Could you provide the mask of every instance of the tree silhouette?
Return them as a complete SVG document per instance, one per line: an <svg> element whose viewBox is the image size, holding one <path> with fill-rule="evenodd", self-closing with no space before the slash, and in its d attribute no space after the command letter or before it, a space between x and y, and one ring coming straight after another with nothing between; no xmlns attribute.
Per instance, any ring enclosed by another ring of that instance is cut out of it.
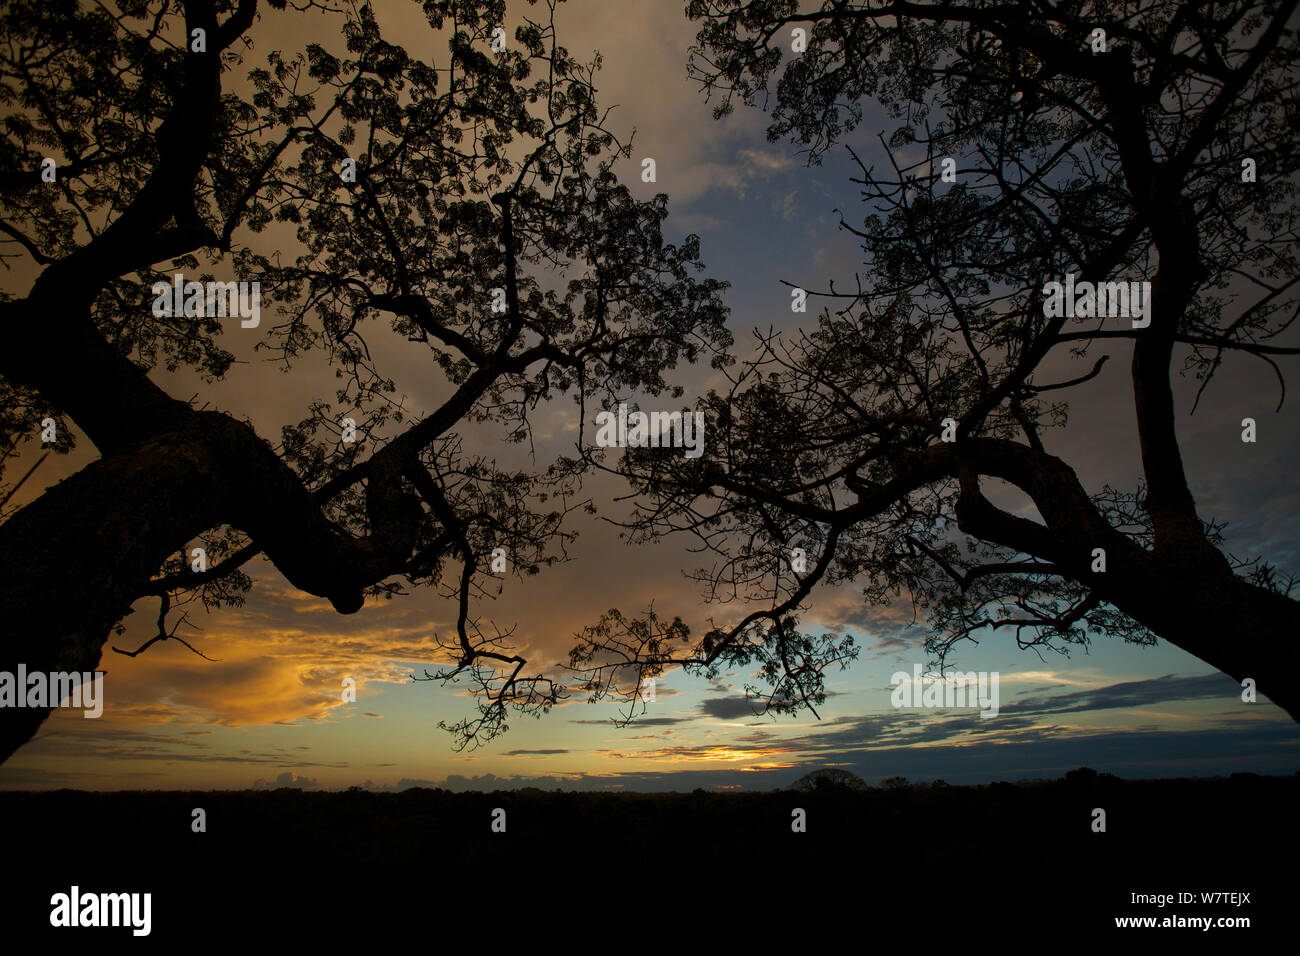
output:
<svg viewBox="0 0 1300 956"><path fill-rule="evenodd" d="M1216 398L1209 386L1228 356L1240 352L1283 378L1276 361L1300 352L1285 336L1297 314L1296 203L1297 127L1295 2L941 3L827 1L814 8L788 0L691 0L686 12L701 23L690 67L724 116L740 102L770 110L769 139L792 138L814 164L841 142L857 165L866 215L839 222L862 246L865 268L850 288L810 290L827 308L797 336L759 335L756 350L705 403L712 441L697 461L633 449L619 466L642 494L634 537L694 534L716 563L701 573L710 601L745 601L745 608L696 638L684 622L611 614L585 633L572 658L597 694L627 687L616 676L678 665L708 673L756 667L769 709L798 710L823 701L823 672L857 653L849 638L801 633L797 616L817 584L859 582L872 603L908 594L933 629L926 645L941 665L954 645L987 629L1013 634L1020 646L1066 651L1102 634L1145 645L1160 637L1241 681L1248 678L1297 719L1300 699L1294 686L1300 617L1290 580L1265 561L1226 553L1221 523L1199 512L1186 475L1175 420L1173 370L1199 379L1196 402ZM1053 448L1074 389L1105 374L1119 388L1117 361L1128 358L1142 475L1138 487L1089 489ZM1070 317L1046 304L1050 281L1150 282L1150 320ZM881 144L888 168L870 166L846 140L872 102L898 126ZM1028 516L991 502L988 488L1005 481L1032 505ZM807 552L807 570L791 569L795 547Z"/></svg>
<svg viewBox="0 0 1300 956"><path fill-rule="evenodd" d="M478 716L453 727L462 741L503 728L509 709L546 710L560 693L472 613L493 549L505 549L513 573L531 573L562 556L581 462L517 471L461 448L465 423L492 423L517 443L530 438L529 416L541 403L566 393L579 400L672 389L664 374L679 361L729 346L717 281L700 280L696 237L674 247L661 237L667 197L635 202L610 169L629 149L607 129L592 83L598 63L580 64L555 39L553 3L506 38L503 0L428 0L429 39L445 45L445 58L428 63L382 37L368 5L344 16L319 2L267 4L308 31L321 21L339 44L252 53L263 22L255 0L120 1L117 12L64 0L13 0L0 9L0 91L5 107L0 144L0 259L34 281L0 301L0 409L7 457L53 416L64 452L74 423L100 457L9 515L0 528L0 670L87 671L97 667L107 635L141 597L160 601L158 640L172 639L168 613L187 604L238 604L249 587L246 562L263 554L293 586L353 614L368 596L433 585L459 604L456 633L445 638L453 662L436 676L471 678L482 692ZM234 358L218 344L222 332L256 336L285 366L306 361L332 365L342 382L333 402L316 402L275 442L230 414L166 393L149 372L184 367L218 380ZM155 314L153 285L179 272L202 282L218 267L259 288L278 320L251 333L218 316ZM413 350L443 382L436 408L405 408L367 341L384 335ZM30 738L49 708L0 711L0 760ZM187 547L197 541L207 549L208 570L190 570Z"/></svg>
<svg viewBox="0 0 1300 956"><path fill-rule="evenodd" d="M859 791L868 789L866 783L857 775L839 768L820 768L802 776L791 785L792 790L802 792L814 792Z"/></svg>

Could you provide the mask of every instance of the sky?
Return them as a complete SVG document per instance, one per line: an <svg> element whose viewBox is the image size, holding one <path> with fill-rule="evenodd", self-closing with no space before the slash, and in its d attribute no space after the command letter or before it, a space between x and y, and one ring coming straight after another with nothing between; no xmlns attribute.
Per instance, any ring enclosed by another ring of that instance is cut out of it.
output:
<svg viewBox="0 0 1300 956"><path fill-rule="evenodd" d="M1019 650L1007 634L985 634L953 660L961 670L999 673L998 716L983 719L973 708L902 710L891 706L891 676L925 663L924 636L905 598L887 608L868 607L854 585L815 590L803 619L812 627L852 634L862 649L856 663L827 677L828 697L817 717L756 717L739 672L711 681L677 672L664 675L644 716L618 727L619 702L590 703L577 692L541 719L514 719L508 733L474 752L457 753L439 724L473 714L466 688L409 679L435 665L435 635L455 627L455 607L432 592L368 603L357 615L339 616L326 601L297 591L263 559L246 567L256 582L245 606L198 616L187 638L213 662L166 642L133 659L105 651L106 711L97 721L62 709L0 771L0 789L200 789L446 786L455 789L524 786L628 790L767 789L824 766L845 768L874 783L891 776L962 783L1058 776L1079 765L1128 777L1215 775L1238 771L1287 774L1300 770L1300 728L1267 700L1244 704L1238 683L1166 642L1147 649L1102 639L1068 656ZM767 142L763 114L746 108L719 122L684 66L694 31L676 0L623 3L570 0L556 14L561 43L580 57L600 51L599 103L617 106L611 124L634 137L633 156L618 170L637 198L669 194L668 239L697 232L709 276L729 281L730 324L740 352L755 328L790 331L813 317L792 315L784 280L812 289L851 280L862 257L837 219L862 214L843 147L811 169L788 143ZM1244 360L1230 360L1194 416L1188 413L1195 382L1178 382L1179 432L1201 514L1226 520L1229 550L1267 556L1286 570L1300 569L1295 485L1297 414L1294 401L1276 412L1276 383ZM604 520L584 520L567 562L528 578L505 577L488 616L509 627L529 662L556 674L578 632L610 608L681 615L698 626L711 611L683 572L699 564L686 539L632 547ZM332 373L318 360L281 372L236 323L221 339L241 360L218 386L203 385L191 372L154 371L154 379L180 398L200 391L213 406L250 419L267 438L303 418L309 400L332 393ZM1069 427L1047 435L1048 449L1072 463L1089 489L1134 486L1139 464L1125 346L1118 344L1104 375L1073 393ZM415 408L435 402L437 375L399 342L374 341ZM578 425L575 405L559 400L537 418L538 462L570 450ZM386 0L379 4L381 28L413 50L428 32L416 4ZM249 65L270 49L304 42L284 16L268 12L254 29ZM46 462L23 493L26 499L93 459L93 447L84 439L71 455ZM154 633L157 601L138 601L116 646L134 648ZM626 513L617 479L598 475L583 486L605 517ZM847 141L865 155L879 155L874 137L891 127L871 111ZM692 397L716 382L707 368L683 373ZM1260 422L1257 444L1240 442L1240 419L1248 414ZM656 159L657 182L639 181L643 157ZM496 438L486 430L468 437L482 448L496 450ZM356 703L342 701L341 681L357 680ZM4 288L21 294L23 275L9 275ZM13 468L20 474L37 453L32 446Z"/></svg>

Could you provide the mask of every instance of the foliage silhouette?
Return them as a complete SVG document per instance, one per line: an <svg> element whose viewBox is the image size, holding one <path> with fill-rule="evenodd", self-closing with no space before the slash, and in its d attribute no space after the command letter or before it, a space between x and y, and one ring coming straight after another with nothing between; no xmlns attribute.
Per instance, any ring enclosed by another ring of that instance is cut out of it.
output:
<svg viewBox="0 0 1300 956"><path fill-rule="evenodd" d="M758 333L756 349L703 404L713 441L696 461L632 450L618 467L642 494L634 541L685 532L715 559L696 575L726 618L702 626L613 613L583 635L572 656L597 694L637 687L613 675L655 673L673 665L708 674L742 668L760 675L747 689L775 712L814 710L824 699L824 673L858 653L847 635L805 633L797 619L818 584L859 583L869 604L909 598L930 629L927 647L941 670L954 646L988 632L1012 634L1020 647L1067 652L1103 635L1147 646L1161 638L1264 693L1299 720L1300 613L1291 578L1261 559L1225 551L1221 523L1197 510L1175 424L1174 370L1199 380L1196 403L1227 398L1209 387L1229 355L1260 361L1284 388L1279 362L1300 352L1287 334L1297 315L1296 173L1298 166L1296 2L993 3L825 2L812 7L789 0L689 0L687 14L701 23L690 67L724 116L743 103L770 111L769 139L793 139L814 165L841 142L858 168L865 214L839 222L862 246L865 268L848 286L804 287L824 307L813 326L792 336ZM1136 487L1086 489L1074 466L1052 451L1073 393L1102 375L1120 388L1118 363L1127 359L1135 413L1126 426L1137 431L1142 478ZM1069 275L1089 283L1150 281L1150 325L1047 314L1044 291ZM851 141L870 103L897 126L881 143L885 169L867 164ZM990 500L989 488L1012 487L1029 516ZM789 55L795 29L806 31L807 50ZM795 547L807 552L807 571L791 569Z"/></svg>
<svg viewBox="0 0 1300 956"><path fill-rule="evenodd" d="M106 637L138 599L160 600L159 640L173 639L169 610L239 604L249 587L246 562L261 554L295 587L352 614L370 597L431 585L459 604L456 632L442 637L450 663L431 677L471 680L479 693L479 715L451 726L461 745L504 728L509 711L544 712L564 691L509 648L507 637L475 612L493 548L505 548L511 573L530 574L563 557L583 465L573 461L516 470L462 447L464 427L496 428L507 441L528 442L532 413L563 394L581 403L676 390L666 376L678 362L722 353L729 344L718 282L701 278L697 237L676 246L662 239L667 197L635 201L611 169L631 148L611 134L594 98L597 62L581 64L556 41L553 1L496 50L492 33L505 19L503 0L431 0L422 6L430 30L411 44L442 43L446 56L428 63L383 37L369 5L343 15L324 4L217 0L120 3L121 15L65 0L15 0L0 9L0 81L6 110L0 137L0 257L36 276L26 291L0 300L6 343L0 354L0 427L9 450L32 437L47 414L71 437L71 423L97 448L100 458L7 516L0 531L0 670L87 671L97 667ZM277 322L251 334L286 367L309 361L334 369L341 383L332 401L316 401L274 442L232 415L166 393L148 373L185 366L214 381L231 367L220 318L153 314L151 286L179 272L202 281L219 267L259 287ZM370 356L374 337L390 337L441 378L437 407L405 408L392 375ZM296 36L321 26L339 42L253 53L267 7ZM0 760L33 735L49 708L6 708L0 715ZM196 574L182 548L203 545L212 566ZM56 159L57 182L41 180L44 156ZM342 418L355 419L356 442L343 442Z"/></svg>

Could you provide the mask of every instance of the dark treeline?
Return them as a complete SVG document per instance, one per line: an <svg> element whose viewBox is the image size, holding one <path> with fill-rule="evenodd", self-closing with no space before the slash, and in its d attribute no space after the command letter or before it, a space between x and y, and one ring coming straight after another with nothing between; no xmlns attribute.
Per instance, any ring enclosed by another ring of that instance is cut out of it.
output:
<svg viewBox="0 0 1300 956"><path fill-rule="evenodd" d="M991 912L1022 926L1054 926L1063 933L1114 931L1115 915L1247 915L1260 928L1287 902L1281 875L1252 861L1261 850L1296 845L1300 778L1238 774L1228 778L1130 781L1076 770L1063 780L960 786L924 783L862 790L835 787L813 792L600 793L523 790L482 793L414 788L393 794L362 791L60 792L0 794L0 819L26 821L5 843L33 872L6 897L1 915L7 926L46 930L50 896L76 883L84 890L151 891L155 939L239 935L256 926L288 919L305 933L375 931L380 938L445 907L510 911L512 921L555 903L581 925L652 921L641 933L668 934L665 912L681 907L830 928L838 913L851 912L863 934L894 938L906 926L945 933L987 928ZM1132 904L1131 894L1195 891L1197 905L1159 908ZM1201 905L1200 892L1249 891L1250 903L1242 907ZM207 833L190 832L194 807L207 811ZM1106 833L1092 832L1092 813L1099 806L1107 811ZM792 809L806 810L807 832L791 832ZM506 833L491 832L492 810L506 809ZM549 887L564 887L565 900L552 900ZM925 929L926 914L945 920Z"/></svg>

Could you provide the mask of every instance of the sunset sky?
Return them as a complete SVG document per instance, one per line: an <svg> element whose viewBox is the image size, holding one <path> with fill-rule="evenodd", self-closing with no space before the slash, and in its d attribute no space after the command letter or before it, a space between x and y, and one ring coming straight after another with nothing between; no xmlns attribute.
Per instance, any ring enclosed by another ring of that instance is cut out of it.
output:
<svg viewBox="0 0 1300 956"><path fill-rule="evenodd" d="M474 711L465 689L408 679L434 666L434 635L454 628L455 608L433 592L368 603L357 615L341 616L325 601L295 590L263 559L246 567L256 582L245 607L190 617L202 630L180 632L215 663L166 642L133 659L105 651L106 701L101 720L58 710L0 770L0 788L189 789L268 787L538 786L598 789L770 788L824 766L844 767L873 782L891 776L964 783L1058 775L1081 764L1127 777L1209 775L1240 771L1289 774L1300 769L1300 727L1267 700L1245 705L1236 682L1175 647L1140 648L1102 639L1069 657L1018 650L1008 633L989 633L952 660L961 670L1000 673L1001 713L894 710L890 703L890 675L925 662L924 637L905 596L888 609L865 606L858 587L816 590L804 626L853 634L863 651L851 668L830 675L821 719L756 717L744 697L744 672L713 682L672 671L659 683L647 713L626 727L615 726L619 703L590 704L577 692L541 720L513 719L510 732L477 751L457 754L438 720L456 721ZM560 42L581 58L600 51L599 103L617 106L611 125L636 139L621 176L639 198L669 194L668 238L698 232L708 276L726 280L737 353L746 353L753 328L793 329L814 317L792 315L785 280L813 289L850 282L862 256L836 222L863 216L843 148L809 169L791 144L766 142L764 114L743 108L719 122L684 68L694 31L677 0L637 3L570 0L557 13ZM1277 410L1277 384L1262 366L1231 356L1193 417L1187 413L1196 383L1178 379L1179 425L1190 480L1203 516L1226 520L1228 551L1264 555L1287 571L1300 570L1295 400ZM606 521L575 514L571 560L528 578L503 577L501 594L483 614L514 633L531 664L557 676L577 633L610 608L682 616L700 634L709 615L728 621L737 608L708 608L683 572L699 565L687 539L634 548ZM178 398L199 392L213 406L250 419L271 440L335 388L333 374L316 355L284 373L253 348L260 330L242 330L235 319L220 342L241 360L215 387L187 371L152 376ZM1115 344L1105 374L1073 393L1069 426L1045 435L1049 449L1075 466L1088 489L1135 487L1138 461L1126 345ZM420 363L403 338L369 338L412 409L430 410L443 393L438 368ZM380 21L388 38L438 60L446 55L413 3L381 0ZM576 404L561 398L535 418L538 466L572 450L578 427ZM284 15L265 12L243 72L274 48L299 49L306 40ZM20 497L24 500L93 459L85 439L70 456L47 460ZM604 517L624 516L626 487L606 475L583 485ZM116 646L133 649L156 631L157 600L140 600ZM866 157L881 157L876 138L891 122L871 112L846 141ZM467 444L516 462L521 451L485 430L465 432ZM706 366L680 372L693 398L718 381ZM1240 420L1249 415L1259 422L1258 444L1240 442ZM342 703L340 682L351 675L359 685L357 703ZM22 293L31 278L14 272L1 279L7 292ZM657 183L640 182L641 159L656 159ZM33 442L12 470L20 475L40 452ZM511 16L541 12L511 2Z"/></svg>

